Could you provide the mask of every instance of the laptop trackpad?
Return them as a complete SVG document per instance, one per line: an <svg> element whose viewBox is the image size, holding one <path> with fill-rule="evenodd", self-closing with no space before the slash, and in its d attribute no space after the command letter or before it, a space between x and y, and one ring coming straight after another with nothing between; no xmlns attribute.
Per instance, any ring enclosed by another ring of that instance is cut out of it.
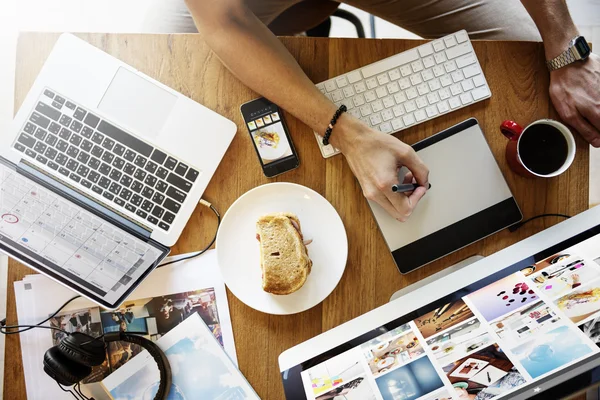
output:
<svg viewBox="0 0 600 400"><path fill-rule="evenodd" d="M98 107L107 117L132 129L138 134L152 138L158 136L162 129L177 100L176 96L138 75L126 69L121 67L115 75L109 87L105 93Z"/></svg>

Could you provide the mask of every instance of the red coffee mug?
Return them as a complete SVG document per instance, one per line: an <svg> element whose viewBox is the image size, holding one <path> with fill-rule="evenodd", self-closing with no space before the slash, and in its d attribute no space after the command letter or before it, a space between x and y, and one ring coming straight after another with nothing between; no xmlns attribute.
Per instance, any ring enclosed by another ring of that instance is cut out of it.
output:
<svg viewBox="0 0 600 400"><path fill-rule="evenodd" d="M524 128L517 123L511 120L506 120L501 124L500 129L503 135L509 139L506 149L506 159L509 166L514 172L522 176L531 178L536 177L543 177L547 178L557 176L561 174L569 168L575 158L576 146L575 140L569 129L563 124L557 121L549 119L542 119L533 122ZM567 141L568 151L567 157L563 165L557 170L545 175L537 173L529 169L523 162L519 153L519 146L522 135L533 125L542 124L553 126L558 129L563 135Z"/></svg>

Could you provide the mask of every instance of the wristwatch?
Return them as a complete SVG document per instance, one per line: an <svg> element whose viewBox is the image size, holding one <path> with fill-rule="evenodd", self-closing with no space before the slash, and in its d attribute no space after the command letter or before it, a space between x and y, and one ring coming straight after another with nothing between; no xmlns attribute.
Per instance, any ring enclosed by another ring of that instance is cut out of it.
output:
<svg viewBox="0 0 600 400"><path fill-rule="evenodd" d="M549 71L551 71L559 69L577 61L582 61L588 58L591 50L587 42L583 36L579 36L571 40L567 49L562 53L553 59L546 62Z"/></svg>

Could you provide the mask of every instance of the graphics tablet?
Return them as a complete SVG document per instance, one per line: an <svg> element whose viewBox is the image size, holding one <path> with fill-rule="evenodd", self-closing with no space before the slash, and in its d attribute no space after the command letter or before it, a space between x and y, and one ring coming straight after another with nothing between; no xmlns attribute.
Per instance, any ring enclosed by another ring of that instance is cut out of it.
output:
<svg viewBox="0 0 600 400"><path fill-rule="evenodd" d="M374 202L370 202L371 209L397 266L401 273L407 273L522 220L522 215L495 160L476 119L470 119L413 145L418 154L431 171L429 177L432 187L418 204L408 221L400 223Z"/></svg>
<svg viewBox="0 0 600 400"><path fill-rule="evenodd" d="M287 400L321 400L338 398L367 400L468 398L473 399L522 399L537 395L540 399L562 398L600 380L600 337L597 333L600 329L600 207L596 207L421 288L282 353L279 362Z"/></svg>

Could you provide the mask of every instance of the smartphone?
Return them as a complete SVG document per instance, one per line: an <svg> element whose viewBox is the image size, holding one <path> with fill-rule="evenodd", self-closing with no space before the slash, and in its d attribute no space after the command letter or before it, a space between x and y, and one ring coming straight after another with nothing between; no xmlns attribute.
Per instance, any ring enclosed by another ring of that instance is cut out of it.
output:
<svg viewBox="0 0 600 400"><path fill-rule="evenodd" d="M260 98L246 103L241 106L241 112L250 135L253 144L265 175L270 178L299 167L299 160L287 127L282 117L279 107L275 104L264 98Z"/></svg>

